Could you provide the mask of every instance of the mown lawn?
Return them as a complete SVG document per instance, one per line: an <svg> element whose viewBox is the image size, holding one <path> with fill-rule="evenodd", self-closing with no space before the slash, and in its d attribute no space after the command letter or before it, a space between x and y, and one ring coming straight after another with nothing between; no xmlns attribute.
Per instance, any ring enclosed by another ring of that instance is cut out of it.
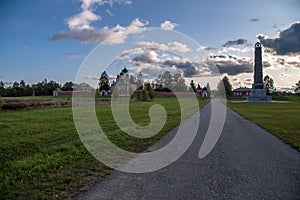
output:
<svg viewBox="0 0 300 200"><path fill-rule="evenodd" d="M296 149L300 150L300 96L291 96L289 97L273 97L273 100L277 100L276 102L268 103L247 103L235 102L232 100L227 101L228 106L248 119L259 125L272 133L281 139L285 142L291 145Z"/></svg>
<svg viewBox="0 0 300 200"><path fill-rule="evenodd" d="M92 185L112 170L102 164L89 154L81 142L75 128L71 108L49 108L42 109L0 112L0 170L0 199L62 199L75 197L78 193L85 191ZM159 139L169 131L180 123L180 111L178 102L176 98L157 98L152 102L132 102L130 111L132 116L136 123L143 125L147 124L150 120L148 114L148 110L153 103L158 103L164 106L167 112L167 121L163 129L160 133L149 139L139 139L131 137L122 133L114 122L110 109L110 104L101 105L96 107L97 117L101 118L100 123L107 135L111 138L117 137L115 143L125 149L136 151L141 151L151 144ZM210 101L207 99L199 99L200 108ZM190 107L191 114L196 112L195 108Z"/></svg>

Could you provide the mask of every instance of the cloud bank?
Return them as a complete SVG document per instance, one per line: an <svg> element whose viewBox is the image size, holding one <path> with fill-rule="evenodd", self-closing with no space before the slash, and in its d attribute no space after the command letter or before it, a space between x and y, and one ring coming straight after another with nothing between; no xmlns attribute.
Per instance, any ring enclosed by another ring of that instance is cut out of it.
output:
<svg viewBox="0 0 300 200"><path fill-rule="evenodd" d="M281 55L300 54L300 23L299 21L294 23L289 27L285 30L278 33L276 37L273 39L268 37L267 35L261 34L258 35L257 38L268 51L275 53L273 54Z"/></svg>
<svg viewBox="0 0 300 200"><path fill-rule="evenodd" d="M113 27L107 27L107 26L98 29L93 26L93 22L94 23L101 20L101 16L94 13L97 7L102 6L106 4L110 5L111 7L115 4L119 4L128 5L132 2L128 0L81 0L81 12L65 20L69 30L66 32L62 31L53 35L50 39L54 41L64 39L74 39L86 44L89 43L94 43L94 44L102 42L108 44L114 44L123 43L128 36L128 35L133 34L139 33L145 30L145 26L148 25L148 21L142 21L138 18L134 19L128 26L117 25ZM105 12L112 16L111 11L107 9Z"/></svg>

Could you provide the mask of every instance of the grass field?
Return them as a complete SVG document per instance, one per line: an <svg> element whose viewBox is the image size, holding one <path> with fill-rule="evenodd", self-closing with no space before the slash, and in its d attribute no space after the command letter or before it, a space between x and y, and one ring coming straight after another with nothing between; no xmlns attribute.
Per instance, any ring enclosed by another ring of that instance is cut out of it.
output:
<svg viewBox="0 0 300 200"><path fill-rule="evenodd" d="M289 97L272 97L277 102L267 103L246 103L236 102L232 100L227 101L227 106L228 106L248 119L259 125L272 133L281 139L285 142L291 145L296 149L300 150L300 96L291 96Z"/></svg>
<svg viewBox="0 0 300 200"><path fill-rule="evenodd" d="M79 193L87 190L92 185L102 177L110 173L110 169L99 162L95 158L90 155L81 142L75 128L71 108L47 108L30 110L0 112L0 166L1 170L0 175L0 199L64 199L75 196ZM97 116L102 118L100 123L107 135L111 138L118 138L113 142L125 149L129 149L133 151L141 151L151 144L159 139L169 131L180 123L180 112L178 102L176 98L157 98L152 102L135 102L131 103L131 114L136 123L144 125L149 122L148 110L151 105L158 103L164 106L167 112L167 121L163 129L160 133L149 139L137 139L124 134L119 130L113 119L110 109L110 104L101 105L96 107ZM210 101L207 99L199 99L200 108ZM191 114L198 111L191 107Z"/></svg>

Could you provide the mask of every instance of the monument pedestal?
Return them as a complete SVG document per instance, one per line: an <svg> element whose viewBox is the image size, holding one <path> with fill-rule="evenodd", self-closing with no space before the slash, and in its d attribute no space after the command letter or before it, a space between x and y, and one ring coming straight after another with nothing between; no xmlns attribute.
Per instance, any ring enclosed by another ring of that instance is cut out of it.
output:
<svg viewBox="0 0 300 200"><path fill-rule="evenodd" d="M251 96L247 97L247 101L250 102L267 102L265 101L269 102L272 101L272 97L271 96L267 96L266 93L265 89L252 89L251 92Z"/></svg>

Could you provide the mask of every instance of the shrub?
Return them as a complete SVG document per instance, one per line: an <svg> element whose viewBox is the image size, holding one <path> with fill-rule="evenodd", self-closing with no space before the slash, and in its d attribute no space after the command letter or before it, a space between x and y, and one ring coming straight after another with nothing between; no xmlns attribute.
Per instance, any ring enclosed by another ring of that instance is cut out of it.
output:
<svg viewBox="0 0 300 200"><path fill-rule="evenodd" d="M144 89L142 92L142 100L144 101L148 101L149 99L149 92L148 91Z"/></svg>
<svg viewBox="0 0 300 200"><path fill-rule="evenodd" d="M4 101L0 95L0 107L1 109L4 103Z"/></svg>

